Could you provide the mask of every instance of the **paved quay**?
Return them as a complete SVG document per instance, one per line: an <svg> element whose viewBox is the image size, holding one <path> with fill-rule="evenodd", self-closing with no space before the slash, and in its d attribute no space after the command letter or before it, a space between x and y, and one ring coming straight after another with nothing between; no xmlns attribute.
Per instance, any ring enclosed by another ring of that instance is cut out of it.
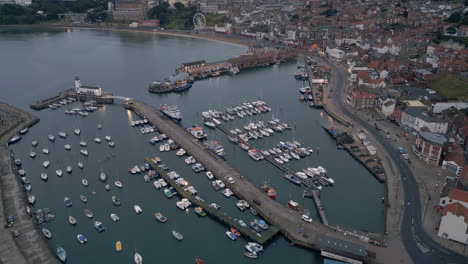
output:
<svg viewBox="0 0 468 264"><path fill-rule="evenodd" d="M215 156L210 154L200 142L194 138L180 126L166 118L160 111L139 101L134 100L132 104L126 104L125 106L131 109L138 115L147 119L150 123L158 128L161 132L166 134L197 160L204 165L206 169L212 171L217 178L223 179L229 176L235 179L235 183L231 184L226 181L226 186L233 191L238 198L248 201L260 215L271 224L279 228L283 235L297 245L316 250L323 250L368 263L384 263L384 259L379 258L378 253L375 259L370 255L378 249L385 250L383 248L372 245L364 241L347 236L328 227L316 221L312 223L307 223L301 220L301 215L297 212L286 207L271 199L264 194L260 190L241 175L224 160ZM339 244L348 244L350 248L360 248L359 253L355 254L352 250L344 251L345 246L341 248L336 248L324 246L324 236L339 241ZM257 199L257 203L252 202Z"/></svg>
<svg viewBox="0 0 468 264"><path fill-rule="evenodd" d="M2 225L6 224L6 217L12 215L15 219L14 225L10 229L4 228L0 228L0 263L5 264L23 264L31 263L44 264L42 263L51 264L60 263L48 247L47 243L31 218L26 211L26 197L20 186L12 167L14 159L6 144L10 138L20 130L26 127L30 127L40 120L35 116L6 104L0 103L0 124L2 124L0 132L0 204L0 222ZM20 236L14 238L10 232L11 230L20 231Z"/></svg>

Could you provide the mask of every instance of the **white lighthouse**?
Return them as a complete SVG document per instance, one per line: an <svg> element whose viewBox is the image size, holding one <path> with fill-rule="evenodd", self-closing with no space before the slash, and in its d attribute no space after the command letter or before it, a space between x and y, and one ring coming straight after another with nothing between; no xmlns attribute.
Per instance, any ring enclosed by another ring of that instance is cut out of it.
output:
<svg viewBox="0 0 468 264"><path fill-rule="evenodd" d="M81 82L79 76L75 76L74 80L75 82L75 88L78 93L79 91L80 86L81 88Z"/></svg>

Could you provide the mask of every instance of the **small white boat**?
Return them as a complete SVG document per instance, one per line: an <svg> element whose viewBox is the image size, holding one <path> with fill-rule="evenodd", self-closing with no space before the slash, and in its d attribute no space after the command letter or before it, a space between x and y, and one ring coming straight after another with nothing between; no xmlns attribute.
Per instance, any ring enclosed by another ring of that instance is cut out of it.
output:
<svg viewBox="0 0 468 264"><path fill-rule="evenodd" d="M109 136L105 136L105 140L107 141L111 141L111 137Z"/></svg>
<svg viewBox="0 0 468 264"><path fill-rule="evenodd" d="M71 150L71 146L69 144L65 144L64 147L66 150Z"/></svg>
<svg viewBox="0 0 468 264"><path fill-rule="evenodd" d="M116 187L121 188L123 187L123 184L119 181L115 181L115 183L114 183Z"/></svg>
<svg viewBox="0 0 468 264"><path fill-rule="evenodd" d="M161 144L159 147L159 151L163 152L164 150L165 152L164 144Z"/></svg>
<svg viewBox="0 0 468 264"><path fill-rule="evenodd" d="M86 149L82 149L81 151L80 149L80 153L84 156L88 156L88 151Z"/></svg>
<svg viewBox="0 0 468 264"><path fill-rule="evenodd" d="M35 158L36 157L36 153L34 152L30 152L29 156L32 158Z"/></svg>
<svg viewBox="0 0 468 264"><path fill-rule="evenodd" d="M54 140L55 142L55 136L54 136L50 134L49 133L48 138L49 140L53 142Z"/></svg>
<svg viewBox="0 0 468 264"><path fill-rule="evenodd" d="M56 170L56 172L57 176L62 177L63 173L61 169L60 169Z"/></svg>
<svg viewBox="0 0 468 264"><path fill-rule="evenodd" d="M113 213L110 215L110 216L113 221L115 222L119 220L119 218L117 214Z"/></svg>
<svg viewBox="0 0 468 264"><path fill-rule="evenodd" d="M135 264L141 264L143 263L143 259L141 255L137 252L135 252L134 258Z"/></svg>
<svg viewBox="0 0 468 264"><path fill-rule="evenodd" d="M170 151L170 145L166 143L165 145L164 143L164 150L166 151Z"/></svg>
<svg viewBox="0 0 468 264"><path fill-rule="evenodd" d="M214 178L213 173L211 171L207 171L206 174L207 178L211 180Z"/></svg>
<svg viewBox="0 0 468 264"><path fill-rule="evenodd" d="M81 130L77 128L77 129L74 130L75 135L80 135L81 131Z"/></svg>
<svg viewBox="0 0 468 264"><path fill-rule="evenodd" d="M31 146L35 146L34 147L38 145L38 141L36 140L32 140L31 144L33 145Z"/></svg>
<svg viewBox="0 0 468 264"><path fill-rule="evenodd" d="M60 132L58 133L59 137L64 138L68 137L66 136L68 135L64 132Z"/></svg>
<svg viewBox="0 0 468 264"><path fill-rule="evenodd" d="M72 167L71 166L67 166L66 169L67 173L71 173L72 171Z"/></svg>
<svg viewBox="0 0 468 264"><path fill-rule="evenodd" d="M135 214L139 214L142 213L142 209L139 205L134 205L133 207L135 212L137 213Z"/></svg>
<svg viewBox="0 0 468 264"><path fill-rule="evenodd" d="M48 168L49 164L50 166L50 161L44 161L43 164L44 167L47 168Z"/></svg>
<svg viewBox="0 0 468 264"><path fill-rule="evenodd" d="M205 124L203 125L205 125L210 128L215 128L216 126L213 122L207 121L203 123Z"/></svg>
<svg viewBox="0 0 468 264"><path fill-rule="evenodd" d="M115 146L115 142L114 141L110 141L109 143L108 141L108 145L111 147L114 147Z"/></svg>
<svg viewBox="0 0 468 264"><path fill-rule="evenodd" d="M48 175L45 173L41 173L41 178L42 180L47 181L48 179Z"/></svg>
<svg viewBox="0 0 468 264"><path fill-rule="evenodd" d="M98 129L102 129L102 125L100 124L98 124L97 127Z"/></svg>
<svg viewBox="0 0 468 264"><path fill-rule="evenodd" d="M45 148L41 150L43 151L42 152L47 155L48 153L49 155L49 150Z"/></svg>
<svg viewBox="0 0 468 264"><path fill-rule="evenodd" d="M93 140L97 143L101 143L101 139L97 137Z"/></svg>
<svg viewBox="0 0 468 264"><path fill-rule="evenodd" d="M88 144L84 141L80 141L79 145L82 147L86 147L87 145Z"/></svg>
<svg viewBox="0 0 468 264"><path fill-rule="evenodd" d="M84 166L83 162L79 161L77 164L80 169L83 169L84 167Z"/></svg>
<svg viewBox="0 0 468 264"><path fill-rule="evenodd" d="M82 179L82 183L84 186L88 186L89 184L87 180L86 179Z"/></svg>

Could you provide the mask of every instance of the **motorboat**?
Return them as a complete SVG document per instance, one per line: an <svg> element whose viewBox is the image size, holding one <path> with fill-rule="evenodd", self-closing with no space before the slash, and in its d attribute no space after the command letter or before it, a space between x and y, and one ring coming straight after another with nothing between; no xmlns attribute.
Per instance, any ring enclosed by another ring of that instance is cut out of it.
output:
<svg viewBox="0 0 468 264"><path fill-rule="evenodd" d="M108 142L109 147L115 147L115 142L113 141L109 141L111 142Z"/></svg>
<svg viewBox="0 0 468 264"><path fill-rule="evenodd" d="M264 157L258 150L254 149L250 149L248 152L248 155L253 159L257 161L264 159Z"/></svg>
<svg viewBox="0 0 468 264"><path fill-rule="evenodd" d="M227 197L228 198L232 196L233 194L233 192L228 188L227 188L222 191L223 195Z"/></svg>
<svg viewBox="0 0 468 264"><path fill-rule="evenodd" d="M80 135L81 131L81 130L77 128L78 129L74 129L74 134L76 135Z"/></svg>
<svg viewBox="0 0 468 264"><path fill-rule="evenodd" d="M255 216L257 216L258 213L257 212L253 207L250 207L249 209L251 213Z"/></svg>
<svg viewBox="0 0 468 264"><path fill-rule="evenodd" d="M208 121L206 121L205 120L204 125L210 128L215 128L216 126L216 124L212 122Z"/></svg>
<svg viewBox="0 0 468 264"><path fill-rule="evenodd" d="M194 163L196 164L192 165L192 169L197 173L205 170L204 166L200 163Z"/></svg>
<svg viewBox="0 0 468 264"><path fill-rule="evenodd" d="M197 207L196 206L195 211L198 215L203 217L207 215L203 210L202 207Z"/></svg>
<svg viewBox="0 0 468 264"><path fill-rule="evenodd" d="M84 141L80 141L79 145L82 147L86 147L87 145L88 144Z"/></svg>
<svg viewBox="0 0 468 264"><path fill-rule="evenodd" d="M119 220L119 218L117 214L113 213L112 212L110 216L111 218L114 222L115 222Z"/></svg>
<svg viewBox="0 0 468 264"><path fill-rule="evenodd" d="M114 183L116 187L121 188L123 187L123 184L119 181L115 181Z"/></svg>
<svg viewBox="0 0 468 264"><path fill-rule="evenodd" d="M97 143L101 143L101 139L97 137L93 140Z"/></svg>
<svg viewBox="0 0 468 264"><path fill-rule="evenodd" d="M61 169L60 169L56 170L56 172L57 176L62 177L63 175L63 173Z"/></svg>
<svg viewBox="0 0 468 264"><path fill-rule="evenodd" d="M227 231L226 232L227 237L234 241L235 239L236 241L237 237L233 232Z"/></svg>
<svg viewBox="0 0 468 264"><path fill-rule="evenodd" d="M86 243L87 242L87 238L83 235L82 234L78 234L77 236L77 240L82 244Z"/></svg>
<svg viewBox="0 0 468 264"><path fill-rule="evenodd" d="M97 129L102 129L102 125L100 124L98 124L97 127Z"/></svg>
<svg viewBox="0 0 468 264"><path fill-rule="evenodd" d="M33 145L31 146L35 146L34 147L38 145L38 141L36 140L32 140L31 144Z"/></svg>
<svg viewBox="0 0 468 264"><path fill-rule="evenodd" d="M79 161L77 164L80 169L83 169L84 167L84 166L83 162Z"/></svg>
<svg viewBox="0 0 468 264"><path fill-rule="evenodd" d="M165 145L164 143L164 151L167 151L165 152L170 151L170 145L166 143Z"/></svg>
<svg viewBox="0 0 468 264"><path fill-rule="evenodd" d="M65 263L67 258L66 251L61 247L57 247L56 251L56 255L59 260L63 263Z"/></svg>
<svg viewBox="0 0 468 264"><path fill-rule="evenodd" d="M202 260L198 258L195 259L196 264L204 264L206 263Z"/></svg>
<svg viewBox="0 0 468 264"><path fill-rule="evenodd" d="M110 140L111 142L111 137L109 136L105 136L105 140L109 142Z"/></svg>
<svg viewBox="0 0 468 264"><path fill-rule="evenodd" d="M302 182L301 181L299 178L293 175L289 174L285 174L284 177L286 179L290 181L295 184L300 185L301 185Z"/></svg>
<svg viewBox="0 0 468 264"><path fill-rule="evenodd" d="M29 155L31 158L35 158L36 157L36 153L34 152L30 152Z"/></svg>
<svg viewBox="0 0 468 264"><path fill-rule="evenodd" d="M211 207L217 210L221 209L220 208L220 206L219 205L215 203L211 203L210 206Z"/></svg>
<svg viewBox="0 0 468 264"><path fill-rule="evenodd" d="M236 235L238 237L242 236L241 235L240 232L236 229L234 228L230 228L230 231Z"/></svg>
<svg viewBox="0 0 468 264"><path fill-rule="evenodd" d="M141 264L143 263L143 259L141 255L137 252L135 252L134 256L134 260L135 264Z"/></svg>
<svg viewBox="0 0 468 264"><path fill-rule="evenodd" d="M211 171L207 171L206 174L207 178L211 180L212 178L213 180L214 176L212 172Z"/></svg>
<svg viewBox="0 0 468 264"><path fill-rule="evenodd" d="M85 195L81 194L80 196L80 200L84 203L87 203L87 199Z"/></svg>
<svg viewBox="0 0 468 264"><path fill-rule="evenodd" d="M32 205L35 203L36 199L36 197L34 195L30 194L28 196L28 202Z"/></svg>
<svg viewBox="0 0 468 264"><path fill-rule="evenodd" d="M72 173L72 168L69 164L66 168L66 172L68 173Z"/></svg>
<svg viewBox="0 0 468 264"><path fill-rule="evenodd" d="M116 251L117 252L121 252L122 250L122 243L119 241L117 241L115 245Z"/></svg>
<svg viewBox="0 0 468 264"><path fill-rule="evenodd" d="M64 147L66 150L71 150L71 145L67 144L65 144Z"/></svg>
<svg viewBox="0 0 468 264"><path fill-rule="evenodd" d="M69 223L72 225L76 225L77 221L76 220L73 216L69 216L68 219Z"/></svg>
<svg viewBox="0 0 468 264"><path fill-rule="evenodd" d="M41 173L41 178L42 180L47 181L48 180L48 176L47 173Z"/></svg>
<svg viewBox="0 0 468 264"><path fill-rule="evenodd" d="M179 149L176 153L177 156L182 156L186 154L186 151L185 150L181 148L182 149Z"/></svg>
<svg viewBox="0 0 468 264"><path fill-rule="evenodd" d="M101 224L103 223L99 221L95 221L94 224L94 226L98 232L102 232L105 231L105 228L103 224Z"/></svg>
<svg viewBox="0 0 468 264"><path fill-rule="evenodd" d="M250 149L248 145L244 143L241 143L239 144L242 149L247 151L248 150Z"/></svg>
<svg viewBox="0 0 468 264"><path fill-rule="evenodd" d="M244 255L249 258L254 259L256 259L258 257L257 253L248 252L244 252Z"/></svg>
<svg viewBox="0 0 468 264"><path fill-rule="evenodd" d="M172 198L173 197L173 193L168 189L166 189L168 188L164 189L164 194L165 194L167 198Z"/></svg>
<svg viewBox="0 0 468 264"><path fill-rule="evenodd" d="M106 182L107 178L107 175L103 172L101 172L99 177L100 181L105 182Z"/></svg>
<svg viewBox="0 0 468 264"><path fill-rule="evenodd" d="M167 219L162 213L158 212L154 214L156 215L155 216L158 221L162 223L168 222L167 221Z"/></svg>
<svg viewBox="0 0 468 264"><path fill-rule="evenodd" d="M85 211L85 215L89 218L93 218L93 214L90 210L86 209L83 211Z"/></svg>
<svg viewBox="0 0 468 264"><path fill-rule="evenodd" d="M173 235L175 239L179 240L179 241L183 239L183 235L180 233L174 230L172 231L172 235Z"/></svg>
<svg viewBox="0 0 468 264"><path fill-rule="evenodd" d="M138 205L134 205L133 207L136 214L138 214L142 213L142 208Z"/></svg>
<svg viewBox="0 0 468 264"><path fill-rule="evenodd" d="M109 191L111 188L109 184L107 184L104 186L106 191Z"/></svg>
<svg viewBox="0 0 468 264"><path fill-rule="evenodd" d="M49 150L45 148L41 150L43 151L42 152L47 155L49 154Z"/></svg>
<svg viewBox="0 0 468 264"><path fill-rule="evenodd" d="M64 203L66 207L71 207L72 205L72 201L69 197L65 197L64 199Z"/></svg>
<svg viewBox="0 0 468 264"><path fill-rule="evenodd" d="M267 230L269 227L264 220L259 220L255 219L254 221L264 230Z"/></svg>
<svg viewBox="0 0 468 264"><path fill-rule="evenodd" d="M55 141L55 136L54 136L50 134L49 133L48 138L49 140L53 142Z"/></svg>
<svg viewBox="0 0 468 264"><path fill-rule="evenodd" d="M82 149L81 151L80 149L80 153L84 156L88 156L88 151L86 149Z"/></svg>
<svg viewBox="0 0 468 264"><path fill-rule="evenodd" d="M84 186L88 186L89 183L88 182L86 179L82 179L82 183Z"/></svg>
<svg viewBox="0 0 468 264"><path fill-rule="evenodd" d="M276 190L273 188L269 188L267 192L267 196L271 198L272 199L276 199L276 194L277 196Z"/></svg>
<svg viewBox="0 0 468 264"><path fill-rule="evenodd" d="M119 206L121 205L121 203L120 199L116 196L112 196L112 201L114 205Z"/></svg>

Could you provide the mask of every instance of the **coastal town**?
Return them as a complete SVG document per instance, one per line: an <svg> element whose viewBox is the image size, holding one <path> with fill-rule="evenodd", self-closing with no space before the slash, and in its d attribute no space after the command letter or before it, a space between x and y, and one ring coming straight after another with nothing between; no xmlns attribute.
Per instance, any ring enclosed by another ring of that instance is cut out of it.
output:
<svg viewBox="0 0 468 264"><path fill-rule="evenodd" d="M297 97L296 103L328 117L318 125L336 144L336 150L344 151L367 170L385 189L381 202L384 213L384 231L379 233L348 228L326 220L330 211L321 196L322 187L333 186L335 182L323 167L298 169L289 164L321 152L294 140L279 143L271 149L259 147L259 140L297 128L282 119L261 120L257 117L277 110L265 101L253 100L217 110L211 105L201 114L202 126L182 129L181 107L165 105L157 108L128 94L115 95L111 89L81 84L80 77L75 76L73 89L64 88L57 94L48 94L29 103L34 111L62 110L68 104L78 106L65 110L65 114L84 118L107 104L119 104L141 118L141 123L132 121L131 127L143 126L141 134L160 133L148 141L153 145L161 141L160 152L175 150L196 173L204 170L216 190L222 189L227 199L232 195L239 199L237 208L248 208L257 219L247 226L197 196L197 191L173 171L158 157L140 157L146 163L128 170L132 175L147 170L145 181L153 181L158 191L163 181L173 187L164 189L164 195L184 198L176 205L184 211L193 204L198 215L208 215L230 229L225 234L233 241L242 235L248 241L244 257L255 258L278 236L284 236L291 244L319 252L327 264L330 258L339 263L460 263L467 261L468 224L468 1L293 0L285 1L199 0L163 1L141 0L89 1L88 8L77 6L80 0L68 2L55 11L48 1L0 0L0 22L10 29L23 27L114 31L135 32L157 36L184 37L221 41L244 46L247 50L238 56L212 61L202 57L192 61L179 61L176 69L164 69L172 74L137 88L153 96L186 96L198 89L197 82L230 76L235 79L259 68L275 68L295 61L298 66L284 78L296 79L300 88L287 91ZM3 230L5 241L0 249L0 263L56 263L53 254L62 262L66 261L65 249L59 246L37 258L24 252L43 252L47 244L39 242L41 234L50 240L50 230L40 227L50 214L35 207L30 184L26 182L23 169L11 149L39 119L35 115L2 103L0 109L2 160L0 219L9 230ZM226 159L227 153L217 141L204 141L207 137L203 129L215 129L229 141L247 152L254 161L272 165L290 182L304 188L302 197L313 199L318 218L313 220L305 202L291 201L285 206L276 201L276 191L271 185L258 186ZM9 8L17 8L34 17L29 25L18 16L8 13ZM134 251L134 263L142 263L142 255ZM179 242L183 235L173 229L172 234ZM88 240L79 233L77 239L82 245ZM114 148L114 142L106 135L109 147ZM80 154L87 157L86 142ZM122 251L122 244L117 240L116 251ZM158 211L158 222L166 218ZM116 180L115 185L121 189L123 184ZM251 122L237 126L243 119ZM143 210L135 204L135 213ZM197 257L196 264L206 262ZM21 233L30 233L30 240ZM86 217L93 218L89 210ZM118 198L112 197L115 206Z"/></svg>

